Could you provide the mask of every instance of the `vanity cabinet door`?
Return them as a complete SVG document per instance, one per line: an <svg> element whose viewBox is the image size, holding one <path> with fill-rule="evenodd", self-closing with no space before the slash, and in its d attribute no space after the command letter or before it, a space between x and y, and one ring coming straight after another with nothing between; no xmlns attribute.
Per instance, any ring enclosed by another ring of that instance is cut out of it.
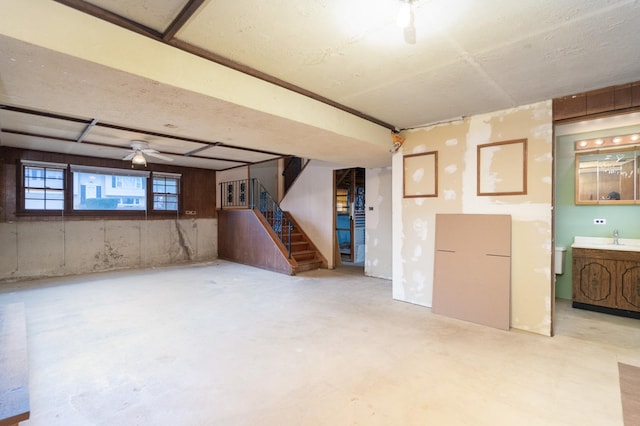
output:
<svg viewBox="0 0 640 426"><path fill-rule="evenodd" d="M573 297L573 301L584 303L610 307L616 307L616 296L614 284L616 262L608 260L576 257L574 257L574 268L573 272L574 276Z"/></svg>
<svg viewBox="0 0 640 426"><path fill-rule="evenodd" d="M621 309L636 311L640 311L640 263L629 261L620 261L618 270L619 278L617 300L617 307Z"/></svg>

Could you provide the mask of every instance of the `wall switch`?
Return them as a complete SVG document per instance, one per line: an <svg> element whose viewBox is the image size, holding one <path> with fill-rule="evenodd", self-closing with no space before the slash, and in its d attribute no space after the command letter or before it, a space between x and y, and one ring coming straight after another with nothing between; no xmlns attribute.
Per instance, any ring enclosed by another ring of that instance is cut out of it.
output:
<svg viewBox="0 0 640 426"><path fill-rule="evenodd" d="M602 225L606 224L606 219L602 218L595 218L593 221L594 224L597 225Z"/></svg>

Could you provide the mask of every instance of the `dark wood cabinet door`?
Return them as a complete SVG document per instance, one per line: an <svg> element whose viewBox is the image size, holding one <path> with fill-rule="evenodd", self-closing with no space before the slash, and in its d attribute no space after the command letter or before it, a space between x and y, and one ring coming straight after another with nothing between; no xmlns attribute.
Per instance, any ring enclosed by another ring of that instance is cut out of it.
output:
<svg viewBox="0 0 640 426"><path fill-rule="evenodd" d="M617 296L617 307L621 309L640 311L640 263L634 262L618 262L620 279L619 288Z"/></svg>
<svg viewBox="0 0 640 426"><path fill-rule="evenodd" d="M573 291L574 301L603 306L615 307L616 300L613 282L615 271L615 263L604 260L598 260L586 258L574 259L574 286Z"/></svg>

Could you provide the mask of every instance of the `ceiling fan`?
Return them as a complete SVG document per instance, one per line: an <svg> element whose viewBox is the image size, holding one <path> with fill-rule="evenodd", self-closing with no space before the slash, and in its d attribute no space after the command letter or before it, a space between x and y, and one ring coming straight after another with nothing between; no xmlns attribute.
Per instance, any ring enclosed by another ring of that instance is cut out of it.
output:
<svg viewBox="0 0 640 426"><path fill-rule="evenodd" d="M166 161L173 161L173 159L169 157L162 155L156 150L149 147L148 142L139 140L134 140L129 143L133 151L122 159L126 161L131 160L132 164L142 165L147 166L147 161L146 156L157 158Z"/></svg>

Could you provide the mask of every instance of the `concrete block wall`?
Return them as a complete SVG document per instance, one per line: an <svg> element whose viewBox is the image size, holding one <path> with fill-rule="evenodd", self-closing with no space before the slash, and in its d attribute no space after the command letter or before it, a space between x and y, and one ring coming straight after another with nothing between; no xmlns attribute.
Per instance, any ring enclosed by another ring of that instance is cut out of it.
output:
<svg viewBox="0 0 640 426"><path fill-rule="evenodd" d="M40 277L70 275L117 269L161 266L181 263L207 261L217 258L217 219L166 219L162 220L130 220L48 221L10 222L0 223L0 280L26 279Z"/></svg>

